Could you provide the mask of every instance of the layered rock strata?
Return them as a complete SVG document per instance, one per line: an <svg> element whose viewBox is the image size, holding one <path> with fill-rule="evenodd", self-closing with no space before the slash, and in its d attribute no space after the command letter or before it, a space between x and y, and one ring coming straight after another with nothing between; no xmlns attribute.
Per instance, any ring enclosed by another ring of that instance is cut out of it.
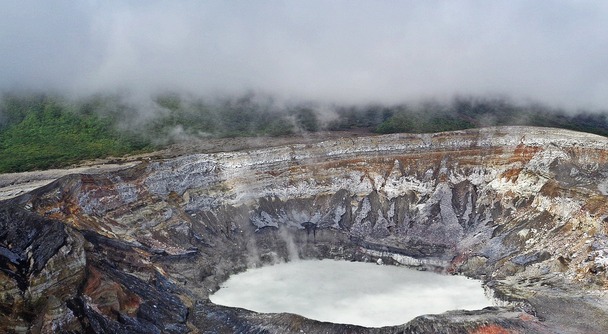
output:
<svg viewBox="0 0 608 334"><path fill-rule="evenodd" d="M607 270L608 264L608 140L604 137L553 129L509 127L420 135L392 135L329 140L325 142L210 154L198 154L144 163L121 171L96 175L72 174L27 194L0 203L0 332L67 332L132 333L236 332L274 333L299 332L366 333L553 333L608 332ZM372 261L411 266L483 279L500 306L476 311L458 311L419 317L404 325L374 329L318 322L289 314L261 314L212 304L207 298L230 274L256 266L300 257Z"/></svg>

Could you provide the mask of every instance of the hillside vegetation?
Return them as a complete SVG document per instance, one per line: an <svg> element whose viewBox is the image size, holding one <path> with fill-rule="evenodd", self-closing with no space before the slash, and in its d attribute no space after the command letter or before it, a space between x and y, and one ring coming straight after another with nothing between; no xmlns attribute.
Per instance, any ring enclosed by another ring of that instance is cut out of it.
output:
<svg viewBox="0 0 608 334"><path fill-rule="evenodd" d="M500 98L487 98L459 97L448 103L440 103L433 101L412 105L403 104L391 106L346 107L337 109L338 119L330 123L328 128L334 130L342 130L362 127L369 128L374 132L383 134L404 132L415 133L425 133L457 130L493 126L500 126L519 125L560 128L608 136L608 112L569 111L534 103L526 104L519 104Z"/></svg>
<svg viewBox="0 0 608 334"><path fill-rule="evenodd" d="M376 131L380 133L407 132L417 132L422 133L492 126L522 125L560 128L585 132L608 136L608 119L607 112L569 111L532 103L523 105L513 103L503 99L463 98L456 98L450 104L426 103L412 109L403 106L389 118L377 126Z"/></svg>
<svg viewBox="0 0 608 334"><path fill-rule="evenodd" d="M149 142L135 133L117 130L116 126L119 120L112 115L97 113L94 106L87 104L75 105L59 99L47 97L26 97L4 96L0 121L0 172L13 172L61 167L86 159L115 156L142 151L150 148Z"/></svg>
<svg viewBox="0 0 608 334"><path fill-rule="evenodd" d="M571 113L537 104L519 105L503 99L475 98L457 98L449 103L428 102L413 105L403 104L388 106L378 105L321 107L315 104L279 106L270 99L261 98L250 94L237 98L209 101L173 93L159 94L148 101L134 101L119 95L98 95L83 99L69 99L58 96L39 94L3 94L0 103L0 172L16 172L66 166L83 160L149 151L192 138L253 136L281 136L307 132L362 129L378 133L412 132L416 133L445 131L497 125L528 125L564 128L608 136L608 121L606 113L577 112Z"/></svg>

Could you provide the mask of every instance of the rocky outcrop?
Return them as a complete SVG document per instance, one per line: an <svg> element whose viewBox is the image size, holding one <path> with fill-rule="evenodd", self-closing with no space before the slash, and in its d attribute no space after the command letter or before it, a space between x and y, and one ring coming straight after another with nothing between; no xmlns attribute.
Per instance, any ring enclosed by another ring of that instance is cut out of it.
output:
<svg viewBox="0 0 608 334"><path fill-rule="evenodd" d="M191 155L145 163L125 170L97 175L78 174L66 176L48 185L0 204L0 332L169 332L262 332L495 333L547 333L608 332L607 270L608 262L608 140L603 137L553 129L509 127L420 135L394 135L341 139L252 150ZM252 266L295 258L338 258L348 260L377 260L483 279L501 306L477 311L456 311L434 316L423 316L401 326L374 329L318 322L289 314L261 314L214 305L207 298L231 274Z"/></svg>

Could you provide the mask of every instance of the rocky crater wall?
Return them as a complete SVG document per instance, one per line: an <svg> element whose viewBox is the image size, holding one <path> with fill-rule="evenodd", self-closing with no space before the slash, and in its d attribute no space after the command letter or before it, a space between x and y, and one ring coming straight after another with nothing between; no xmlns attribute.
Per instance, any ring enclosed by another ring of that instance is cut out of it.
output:
<svg viewBox="0 0 608 334"><path fill-rule="evenodd" d="M162 161L153 161L120 171L99 175L73 174L22 196L0 203L0 332L168 332L284 332L475 333L496 332L529 333L608 332L607 272L608 260L608 140L603 137L553 129L509 127L420 135L393 135L329 140L324 142L243 151L190 155ZM412 266L482 279L503 306L473 312L455 311L441 315L420 317L402 326L374 329L318 322L287 314L266 315L214 305L207 298L230 274L251 267L299 257L373 261Z"/></svg>

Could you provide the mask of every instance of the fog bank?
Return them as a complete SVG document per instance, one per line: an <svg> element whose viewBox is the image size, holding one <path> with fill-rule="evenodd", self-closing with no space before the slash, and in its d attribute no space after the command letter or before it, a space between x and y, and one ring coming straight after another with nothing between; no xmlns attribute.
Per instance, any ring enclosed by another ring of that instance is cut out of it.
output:
<svg viewBox="0 0 608 334"><path fill-rule="evenodd" d="M606 108L608 104L608 67L604 66L608 47L608 3L601 1L411 1L397 2L365 1L266 1L262 2L188 1L26 1L2 3L0 14L0 89L53 90L78 94L125 91L147 94L165 90L190 92L199 95L237 95L252 91L285 99L343 103L391 103L428 98L449 98L456 94L476 95L503 94L521 100L529 99L570 108Z"/></svg>

